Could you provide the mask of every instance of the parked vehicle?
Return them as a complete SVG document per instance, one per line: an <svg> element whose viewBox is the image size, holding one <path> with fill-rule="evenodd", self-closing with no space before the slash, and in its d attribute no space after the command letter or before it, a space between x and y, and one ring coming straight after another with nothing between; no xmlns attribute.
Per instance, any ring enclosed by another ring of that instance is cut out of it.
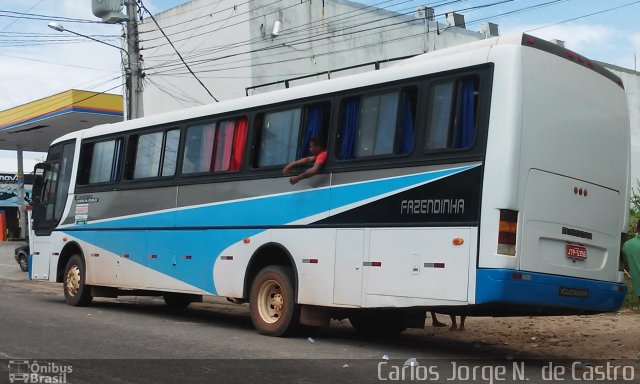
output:
<svg viewBox="0 0 640 384"><path fill-rule="evenodd" d="M28 258L30 251L29 246L27 243L16 248L14 252L15 252L15 258L18 263L19 264L22 271L27 272L28 272Z"/></svg>

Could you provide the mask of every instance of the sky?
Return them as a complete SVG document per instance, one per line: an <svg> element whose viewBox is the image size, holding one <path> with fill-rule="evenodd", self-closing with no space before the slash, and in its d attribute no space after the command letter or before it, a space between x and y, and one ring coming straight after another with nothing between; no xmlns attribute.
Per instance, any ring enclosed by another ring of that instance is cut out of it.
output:
<svg viewBox="0 0 640 384"><path fill-rule="evenodd" d="M64 32L57 32L47 27L47 16L52 16L91 21L100 21L92 13L90 0L1 0L0 8L0 111L43 98L71 89L81 89L122 94L121 79L121 53L118 49ZM493 0L439 1L394 0L384 5L397 4L395 10L407 12L421 5L435 5L436 20L444 23L444 12L457 11L465 15L468 29L479 30L479 21L489 21L498 24L501 35L526 31L541 38L564 40L567 47L589 58L631 69L636 69L635 55L640 61L640 1L626 0L561 0L545 6L551 0ZM61 22L66 29L92 36L114 45L121 45L121 26L70 21ZM143 0L146 7L154 14L187 2L183 0ZM15 172L18 166L13 151L0 151L0 172ZM25 153L25 170L32 169L34 164L44 158L43 154ZM360 0L368 4L377 4L383 0ZM34 18L33 14L46 16ZM218 0L211 0L213 6Z"/></svg>

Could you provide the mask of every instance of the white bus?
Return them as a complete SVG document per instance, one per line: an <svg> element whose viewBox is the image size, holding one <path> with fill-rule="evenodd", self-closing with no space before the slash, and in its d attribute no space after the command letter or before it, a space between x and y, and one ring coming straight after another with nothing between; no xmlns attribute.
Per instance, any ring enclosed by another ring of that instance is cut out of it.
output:
<svg viewBox="0 0 640 384"><path fill-rule="evenodd" d="M454 314L507 316L593 313L618 310L625 294L619 257L622 232L626 231L630 184L629 118L623 85L618 77L586 58L535 37L522 35L490 39L417 56L390 68L200 107L88 129L63 136L52 144L46 162L35 167L31 278L63 283L67 303L74 306L88 305L93 298L143 294L163 296L168 306L184 307L206 295L220 295L236 303L248 302L254 326L263 334L278 336L293 332L299 324L321 326L333 318L348 318L359 332L392 333L413 326L423 327L426 310ZM282 166L307 154L310 137L326 138L328 157L319 174L291 186Z"/></svg>

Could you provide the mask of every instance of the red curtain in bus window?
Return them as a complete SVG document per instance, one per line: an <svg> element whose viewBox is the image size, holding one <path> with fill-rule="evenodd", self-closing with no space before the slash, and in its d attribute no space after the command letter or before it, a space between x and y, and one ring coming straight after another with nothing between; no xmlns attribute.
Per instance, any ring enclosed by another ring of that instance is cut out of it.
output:
<svg viewBox="0 0 640 384"><path fill-rule="evenodd" d="M244 155L248 125L248 119L244 118L240 118L236 123L235 132L233 143L233 154L231 159L230 170L235 172L241 168Z"/></svg>
<svg viewBox="0 0 640 384"><path fill-rule="evenodd" d="M213 168L214 172L225 171L229 170L232 153L232 148L235 125L235 120L220 122L217 134L216 147L215 163Z"/></svg>

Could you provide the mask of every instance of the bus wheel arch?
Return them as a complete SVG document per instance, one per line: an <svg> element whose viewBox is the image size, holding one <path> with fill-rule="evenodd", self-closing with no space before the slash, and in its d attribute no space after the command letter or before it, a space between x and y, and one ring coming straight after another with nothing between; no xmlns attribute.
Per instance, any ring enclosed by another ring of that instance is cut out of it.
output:
<svg viewBox="0 0 640 384"><path fill-rule="evenodd" d="M56 282L61 284L64 280L65 270L68 263L70 259L73 255L79 255L79 256L84 264L85 260L84 255L80 246L75 242L70 242L64 246L60 254L57 265L56 272Z"/></svg>
<svg viewBox="0 0 640 384"><path fill-rule="evenodd" d="M272 265L278 265L291 268L292 272L293 286L295 293L295 299L297 303L298 283L298 273L296 265L290 252L282 245L278 243L271 242L262 245L254 252L246 268L243 289L243 299L249 300L252 283L260 271L266 267Z"/></svg>

